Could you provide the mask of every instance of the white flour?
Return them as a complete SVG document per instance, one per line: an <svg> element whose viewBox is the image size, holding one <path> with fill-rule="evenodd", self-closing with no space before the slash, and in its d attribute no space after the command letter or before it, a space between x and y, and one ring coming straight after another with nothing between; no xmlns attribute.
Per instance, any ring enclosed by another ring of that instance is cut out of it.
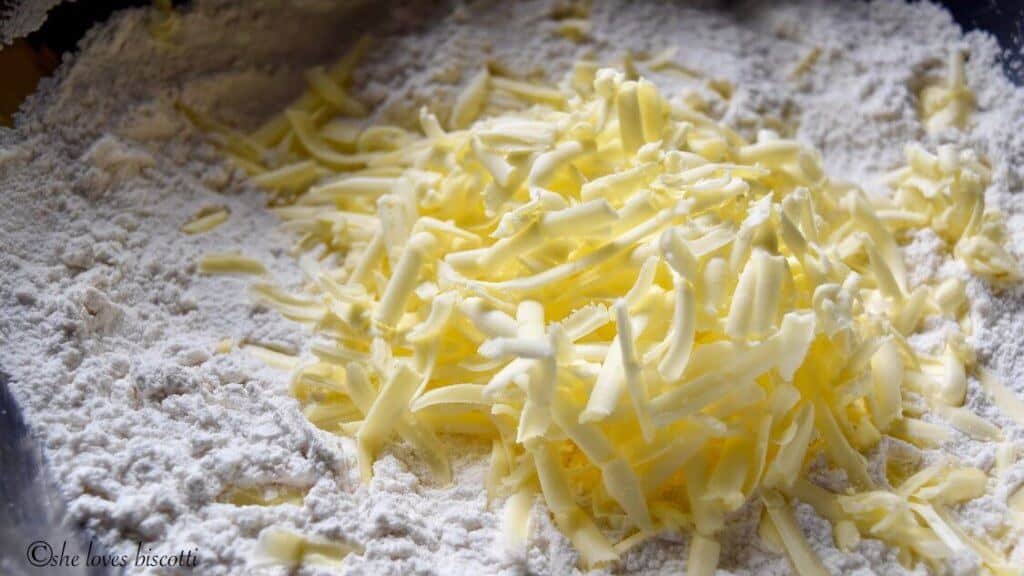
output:
<svg viewBox="0 0 1024 576"><path fill-rule="evenodd" d="M820 148L832 173L881 193L880 176L900 163L906 141L961 141L986 154L995 171L987 202L1006 211L1012 253L1024 257L1024 204L1020 197L1024 156L1024 95L1001 76L996 42L984 34L962 34L945 11L927 4L804 2L786 6L748 5L732 13L674 4L594 2L590 40L578 45L553 33L553 1L440 5L413 12L406 8L362 8L351 14L323 1L244 3L195 1L168 47L152 41L145 11L125 11L87 35L79 52L28 102L14 132L0 132L0 235L2 363L70 503L69 514L116 550L133 550L139 540L166 554L199 548L199 573L222 574L242 572L261 529L278 523L366 548L343 564L348 573L385 574L569 573L576 568L576 553L542 513L527 558L506 558L500 548L497 518L484 496L485 448L464 440L453 486L435 486L412 455L398 446L376 464L373 484L360 487L352 444L308 425L287 390L287 377L238 351L217 355L215 345L226 336L301 350L305 335L294 325L246 302L244 280L196 275L196 262L203 251L237 249L266 262L280 282L296 281L297 267L260 194L223 167L216 152L172 107L176 97L240 127L253 128L302 89L302 69L334 59L369 23L381 37L356 78L365 99L378 101L385 114L452 102L461 82L492 57L519 72L558 77L574 59L589 51L612 64L626 49L655 52L675 44L681 64L736 87L728 103L706 87L699 88L730 124L750 133L755 115L775 116L795 127L795 136ZM1024 289L996 294L979 281L969 281L976 347L1009 386L1024 396ZM916 116L913 86L955 49L969 50L968 79L979 105L969 132L926 136ZM761 507L750 505L730 520L723 537L721 570L736 574L784 574L790 565L758 542L756 529ZM835 549L828 524L802 504L797 514L815 550L832 573L905 573L880 542L866 541L850 555ZM682 573L686 556L686 538L667 534L630 552L612 572ZM1024 464L1018 464L993 485L992 494L962 508L963 523L980 532L1006 522L1005 496L1024 479ZM968 274L939 251L935 238L921 233L906 250L913 281ZM301 505L239 506L217 502L230 487L286 485L309 490ZM202 207L229 205L230 221L206 235L186 236L178 229ZM998 413L973 384L969 405L1002 426L1022 450L1024 432ZM995 448L960 438L949 449L967 463L989 469ZM816 45L822 55L801 79L790 80L791 69ZM654 78L669 91L698 84L667 72ZM942 325L914 340L924 348L942 343ZM1024 563L1024 546L1018 546L1014 560Z"/></svg>

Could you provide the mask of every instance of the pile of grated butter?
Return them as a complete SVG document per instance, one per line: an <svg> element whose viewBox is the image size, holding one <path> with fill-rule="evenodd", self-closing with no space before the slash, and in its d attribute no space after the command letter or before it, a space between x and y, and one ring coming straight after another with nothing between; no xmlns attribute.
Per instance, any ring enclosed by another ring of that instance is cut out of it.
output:
<svg viewBox="0 0 1024 576"><path fill-rule="evenodd" d="M303 293L291 293L265 279L252 284L251 297L312 331L310 354L301 358L251 344L247 348L270 364L292 372L292 390L313 425L357 440L361 476L369 482L375 456L386 442L410 443L442 482L452 478L443 433L469 434L492 442L488 496L503 501L504 544L513 551L526 546L538 496L588 568L616 560L631 547L668 529L691 534L688 574L714 574L725 517L755 498L765 505L759 534L803 575L827 573L793 517L793 502L805 502L832 523L836 545L848 551L864 536L885 541L907 565L922 561L937 571L957 555L974 554L987 574L1017 574L996 544L959 526L950 507L985 494L990 480L984 472L949 459L923 467L891 458L883 471L870 471L864 455L886 435L923 447L939 447L955 429L975 439L1001 443L1001 430L964 407L968 376L973 373L1008 416L1024 424L1024 404L979 366L964 337L971 332L963 281L910 288L900 247L910 231L931 227L973 272L1000 284L1018 279L1017 265L1004 249L1000 216L983 205L990 168L970 149L906 147L906 167L890 175L891 197L870 197L855 185L830 180L815 149L764 130L750 143L686 98L669 98L637 73L645 61L620 72L583 60L557 89L480 70L457 99L445 127L427 108L420 111L417 130L353 121L369 112L345 87L367 43L361 42L332 68L309 71L309 92L252 135L243 135L182 105L182 110L271 196L274 209L299 239L296 252L308 283ZM922 110L930 126L962 123L970 114L971 98L962 81L962 58L952 57L949 82L930 88ZM944 315L961 323L940 357L916 353L906 342L928 315ZM201 272L267 275L263 264L236 253L221 253L201 261ZM316 545L296 534L273 532L262 549L289 551L278 560L295 565ZM821 457L846 474L848 489L833 493L807 479L808 466ZM230 216L214 208L185 226L186 233L204 233ZM1009 444L1001 444L998 469L1015 459ZM1024 494L1010 498L1024 512Z"/></svg>

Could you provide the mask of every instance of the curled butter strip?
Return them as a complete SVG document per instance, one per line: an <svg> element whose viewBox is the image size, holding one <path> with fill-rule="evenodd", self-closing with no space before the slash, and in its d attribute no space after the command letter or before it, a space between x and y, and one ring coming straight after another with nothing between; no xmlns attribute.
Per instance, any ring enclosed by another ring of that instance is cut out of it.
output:
<svg viewBox="0 0 1024 576"><path fill-rule="evenodd" d="M181 229L184 233L192 235L204 233L212 230L226 221L229 217L230 213L226 207L215 206L201 209L190 221L183 225Z"/></svg>
<svg viewBox="0 0 1024 576"><path fill-rule="evenodd" d="M212 253L204 255L199 262L199 271L204 274L213 275L223 274L258 275L266 273L266 269L262 263L256 260L238 253L226 252L222 253Z"/></svg>

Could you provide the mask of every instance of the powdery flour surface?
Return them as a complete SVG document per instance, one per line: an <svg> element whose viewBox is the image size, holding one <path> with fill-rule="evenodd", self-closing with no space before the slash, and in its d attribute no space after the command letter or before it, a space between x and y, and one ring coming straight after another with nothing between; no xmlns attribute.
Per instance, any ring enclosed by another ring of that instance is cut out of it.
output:
<svg viewBox="0 0 1024 576"><path fill-rule="evenodd" d="M366 551L346 559L343 572L355 574L569 573L576 570L576 554L540 509L527 558L505 557L497 517L483 495L487 448L457 437L456 481L449 487L435 485L412 454L396 446L376 463L373 483L360 486L352 443L310 426L287 391L287 374L268 369L244 352L216 353L216 343L227 337L301 351L306 335L296 326L247 302L244 279L198 276L195 265L203 252L237 249L264 261L283 284L299 280L288 237L265 209L263 194L245 184L172 106L177 98L241 128L256 127L303 89L302 70L337 58L370 23L375 45L356 77L357 93L387 119L429 103L441 112L478 67L491 58L520 74L557 79L576 58L589 54L614 65L625 50L654 52L676 45L678 63L735 86L728 101L684 75L665 73L652 77L668 94L695 85L725 122L750 135L760 127L757 117L772 117L821 150L832 174L884 194L881 175L900 164L905 142L958 142L983 152L995 168L987 200L1006 213L1013 255L1024 257L1024 203L1021 194L1024 159L1024 95L1001 76L996 41L980 33L962 34L945 11L929 4L804 2L783 6L754 4L732 13L673 4L593 2L590 39L578 44L554 33L551 1L496 3L339 9L331 2L308 0L284 8L277 2L194 1L168 43L153 40L146 11L125 11L97 29L25 106L14 131L0 131L0 235L2 363L68 502L72 520L92 530L116 551L130 551L141 540L157 552L200 551L199 574L242 573L261 529L276 524L363 546ZM994 291L971 279L973 340L985 362L1024 397L1024 290ZM969 131L926 136L916 114L915 89L925 75L939 71L951 50L968 51L967 75L978 105ZM736 574L784 574L791 569L784 558L768 552L756 537L761 505L750 504L731 519L722 537L721 571ZM866 540L850 555L834 549L829 525L802 504L797 515L816 552L833 573L906 573L881 543ZM682 573L687 539L667 534L632 550L611 572ZM1015 464L987 495L958 510L967 527L982 532L1006 522L1006 496L1024 480L1024 464ZM968 274L930 233L921 233L905 250L912 281ZM268 485L308 490L301 505L243 506L221 503L230 488ZM185 236L179 226L210 204L230 207L228 223L205 235ZM1024 432L998 413L972 382L970 407L1003 426L1009 439L1024 449ZM966 463L989 469L995 448L960 437L948 448ZM913 343L925 349L942 344L943 325L932 324ZM822 50L817 62L796 81L790 72L816 46ZM1024 563L1024 545L1012 559Z"/></svg>

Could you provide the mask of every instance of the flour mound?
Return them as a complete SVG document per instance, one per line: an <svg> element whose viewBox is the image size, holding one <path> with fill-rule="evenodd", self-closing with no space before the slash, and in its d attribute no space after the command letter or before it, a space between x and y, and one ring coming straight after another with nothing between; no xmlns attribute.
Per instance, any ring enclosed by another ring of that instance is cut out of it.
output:
<svg viewBox="0 0 1024 576"><path fill-rule="evenodd" d="M370 486L360 486L352 443L311 427L287 391L287 374L267 368L244 352L216 349L224 338L301 352L307 338L296 326L246 301L244 279L198 276L195 266L204 252L238 250L262 261L281 284L296 286L299 271L288 251L292 243L255 191L173 107L177 99L239 128L254 129L304 89L303 70L336 59L362 32L374 34L374 48L355 76L355 91L387 121L427 103L443 117L461 88L487 60L497 60L517 75L557 78L587 52L613 63L626 50L653 53L677 45L677 63L733 87L727 97L703 80L680 72L656 78L665 91L689 90L706 100L716 115L748 136L762 128L780 129L821 150L828 170L875 193L885 193L880 177L900 164L906 142L955 143L987 155L994 172L985 202L1005 212L1012 255L1024 259L1024 204L1020 197L1024 159L1024 96L999 70L999 48L987 34L961 32L942 8L926 3L754 2L731 14L698 4L594 2L586 39L579 44L557 33L550 18L564 2L383 4L294 3L197 0L180 14L180 24L166 40L152 37L146 10L126 10L94 30L23 108L14 131L0 131L0 264L7 278L0 286L1 363L69 503L68 514L116 552L132 553L139 541L166 555L199 548L201 574L243 573L261 529L278 524L364 547L343 564L353 574L572 572L578 563L572 547L541 512L525 558L507 558L501 550L498 518L484 496L487 448L461 439L453 486L434 486L421 463L401 445L382 455ZM919 237L905 251L912 282L956 276L967 278L976 348L1009 387L1024 397L1024 288L999 291L971 276L929 237ZM952 49L968 52L967 79L978 106L968 130L926 134L917 116L915 91L922 77L941 67ZM905 573L893 554L876 541L866 541L849 554L836 550L828 523L803 504L795 512L815 551L832 573ZM735 574L786 574L790 566L756 537L761 507L753 503L730 518L722 537L721 568ZM960 509L961 524L982 532L1007 523L1006 496L1024 481L1024 462L1003 473L992 493ZM626 554L620 569L655 574L683 571L687 539L667 533ZM300 503L245 507L226 501L234 488L283 486L306 494ZM229 220L206 235L184 236L179 227L209 204L228 207ZM1024 432L999 413L972 382L969 407L1003 426L1008 441L1024 450ZM959 436L952 448L965 464L989 469L996 450ZM914 344L926 349L943 342L938 322ZM815 47L821 54L801 76L791 71ZM1011 560L1024 564L1024 546L1018 546ZM759 117L777 118L778 125L763 126ZM1011 529L1006 545L1021 537Z"/></svg>

